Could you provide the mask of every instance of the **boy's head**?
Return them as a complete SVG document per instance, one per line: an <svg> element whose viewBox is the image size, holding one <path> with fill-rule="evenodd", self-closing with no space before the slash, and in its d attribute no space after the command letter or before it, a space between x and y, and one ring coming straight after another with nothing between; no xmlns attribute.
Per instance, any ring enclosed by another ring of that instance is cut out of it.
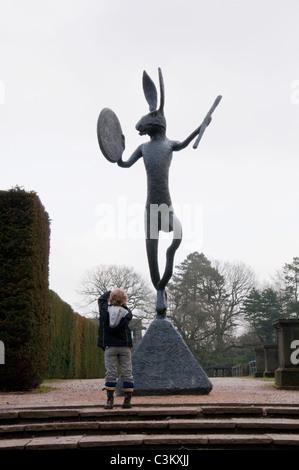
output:
<svg viewBox="0 0 299 470"><path fill-rule="evenodd" d="M123 290L119 289L114 289L110 294L108 301L110 305L119 306L127 305L126 304L128 299L126 294Z"/></svg>

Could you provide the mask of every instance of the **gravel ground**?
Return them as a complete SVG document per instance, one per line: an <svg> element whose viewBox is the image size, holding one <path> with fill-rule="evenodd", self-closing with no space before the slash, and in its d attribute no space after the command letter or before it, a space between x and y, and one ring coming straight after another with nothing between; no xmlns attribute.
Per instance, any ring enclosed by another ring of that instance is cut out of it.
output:
<svg viewBox="0 0 299 470"><path fill-rule="evenodd" d="M179 395L140 397L136 396L132 398L132 404L140 405L143 404L173 404L181 405L194 403L201 404L207 403L254 404L299 404L299 391L289 390L280 390L276 389L274 382L261 379L249 378L210 378L214 389L207 395ZM104 383L104 379L85 379L83 380L65 380L42 384L52 387L49 391L44 392L0 393L0 410L15 408L42 407L67 406L102 406L106 400L106 392L102 390ZM123 398L115 396L115 405L122 403Z"/></svg>

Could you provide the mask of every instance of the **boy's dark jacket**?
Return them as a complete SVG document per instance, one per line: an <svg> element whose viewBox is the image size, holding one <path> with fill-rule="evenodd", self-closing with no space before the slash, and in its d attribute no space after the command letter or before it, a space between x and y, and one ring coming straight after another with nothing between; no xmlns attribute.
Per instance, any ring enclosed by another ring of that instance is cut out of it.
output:
<svg viewBox="0 0 299 470"><path fill-rule="evenodd" d="M107 346L115 346L119 347L124 346L132 347L132 340L131 331L129 327L129 324L132 318L132 312L128 307L124 306L124 308L129 312L126 316L122 318L118 326L111 328L109 325L108 300L111 291L108 291L99 297L98 302L100 317L99 321L98 342L98 346L104 349Z"/></svg>

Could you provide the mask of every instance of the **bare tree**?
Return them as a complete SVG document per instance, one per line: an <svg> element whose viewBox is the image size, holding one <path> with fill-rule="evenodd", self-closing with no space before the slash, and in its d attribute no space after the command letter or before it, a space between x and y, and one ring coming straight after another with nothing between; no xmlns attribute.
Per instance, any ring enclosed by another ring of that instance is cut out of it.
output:
<svg viewBox="0 0 299 470"><path fill-rule="evenodd" d="M82 285L78 292L82 298L83 307L91 306L93 315L98 315L98 311L97 300L104 292L118 288L122 289L127 293L128 299L128 307L134 312L134 316L145 319L153 317L155 302L154 297L154 293L145 280L140 274L134 271L132 267L113 265L100 265L88 271L82 281Z"/></svg>
<svg viewBox="0 0 299 470"><path fill-rule="evenodd" d="M234 345L236 334L236 329L240 324L242 317L241 306L246 296L255 284L255 276L249 268L242 264L221 263L217 261L211 262L202 254L196 252L189 255L183 263L177 267L172 281L169 286L169 300L171 319L196 357L200 358L201 362L207 363L217 359L218 363L225 361L225 357Z"/></svg>
<svg viewBox="0 0 299 470"><path fill-rule="evenodd" d="M234 263L214 261L213 264L223 278L225 290L227 297L226 307L224 311L226 310L227 317L234 318L234 323L236 326L244 319L240 315L241 311L240 307L249 293L256 284L256 277L253 271L243 263Z"/></svg>

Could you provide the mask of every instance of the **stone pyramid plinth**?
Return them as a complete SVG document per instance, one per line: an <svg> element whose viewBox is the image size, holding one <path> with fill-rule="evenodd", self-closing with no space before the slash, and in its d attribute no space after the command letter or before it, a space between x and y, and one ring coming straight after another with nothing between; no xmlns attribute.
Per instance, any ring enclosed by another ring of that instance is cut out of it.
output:
<svg viewBox="0 0 299 470"><path fill-rule="evenodd" d="M148 329L132 355L132 359L134 382L134 395L161 395L180 394L199 395L208 394L212 389L212 384L208 377L190 351L181 336L177 331L169 320L164 317L157 316ZM117 393L122 395L122 381L120 377L117 386Z"/></svg>

